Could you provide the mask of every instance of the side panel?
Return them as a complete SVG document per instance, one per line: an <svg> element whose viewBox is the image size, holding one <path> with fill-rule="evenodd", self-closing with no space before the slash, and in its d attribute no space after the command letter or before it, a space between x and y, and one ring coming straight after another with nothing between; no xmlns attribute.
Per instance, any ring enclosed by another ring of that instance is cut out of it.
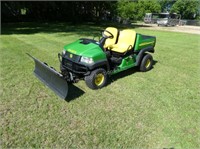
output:
<svg viewBox="0 0 200 149"><path fill-rule="evenodd" d="M156 41L156 37L152 36L148 36L139 34L137 34L137 38L136 43L134 50L137 51L138 51L144 48L149 46L153 46L154 48Z"/></svg>
<svg viewBox="0 0 200 149"><path fill-rule="evenodd" d="M115 69L114 70L112 73L112 75L117 73L128 69L135 66L136 56L137 55L132 55L134 56L129 56L123 59L120 65Z"/></svg>
<svg viewBox="0 0 200 149"><path fill-rule="evenodd" d="M134 46L134 51L138 51L139 49L139 43L140 43L142 39L141 38L141 34L137 34L136 39L135 48Z"/></svg>

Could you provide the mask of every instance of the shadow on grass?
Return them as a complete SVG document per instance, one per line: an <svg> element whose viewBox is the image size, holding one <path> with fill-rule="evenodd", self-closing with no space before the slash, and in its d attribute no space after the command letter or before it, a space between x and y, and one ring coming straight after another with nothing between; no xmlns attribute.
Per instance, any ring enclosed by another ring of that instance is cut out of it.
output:
<svg viewBox="0 0 200 149"><path fill-rule="evenodd" d="M108 85L115 81L117 81L119 79L126 77L135 73L139 71L137 67L133 68L131 68L127 70L120 72L112 76L111 77L109 80Z"/></svg>
<svg viewBox="0 0 200 149"><path fill-rule="evenodd" d="M154 67L154 65L157 65L155 64L159 62L157 60L153 60L153 65L151 66L153 66L152 70Z"/></svg>
<svg viewBox="0 0 200 149"><path fill-rule="evenodd" d="M10 23L2 24L1 33L2 35L21 34L27 34L46 33L50 34L53 33L68 33L75 34L83 36L101 36L101 31L107 27L110 26L115 27L119 29L132 28L132 29L140 27L144 27L143 25L135 25L133 24L125 25L117 23L102 23L98 24L90 22L86 23L79 24L65 23L29 23L25 22L27 23ZM148 27L148 26L145 25L145 27Z"/></svg>
<svg viewBox="0 0 200 149"><path fill-rule="evenodd" d="M66 97L65 101L69 102L72 101L81 96L85 93L84 91L72 84L69 84L68 96Z"/></svg>
<svg viewBox="0 0 200 149"><path fill-rule="evenodd" d="M135 68L131 68L127 70L123 71L112 76L109 80L108 85L117 80L124 77L131 75L135 73L140 72L139 67L133 67ZM153 68L154 70L154 67L158 61L157 60L153 60L152 70Z"/></svg>

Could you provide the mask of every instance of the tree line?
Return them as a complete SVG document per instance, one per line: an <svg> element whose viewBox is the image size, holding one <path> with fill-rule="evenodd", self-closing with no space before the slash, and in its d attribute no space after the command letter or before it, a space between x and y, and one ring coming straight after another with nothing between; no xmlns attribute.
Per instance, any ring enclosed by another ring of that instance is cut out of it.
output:
<svg viewBox="0 0 200 149"><path fill-rule="evenodd" d="M200 19L200 5L199 0L131 0L133 1L127 0L121 0L117 1L1 1L1 22L30 22L35 21L33 22L40 21L58 21L71 22L75 23L88 21L99 22L103 20L110 20L110 21L114 20L118 17L125 19L133 20L143 20L144 14L150 12L154 13L165 12L173 12L177 13L181 15L183 19Z"/></svg>
<svg viewBox="0 0 200 149"><path fill-rule="evenodd" d="M127 0L122 0L117 2L117 9L118 15L125 19L126 18L128 18L134 20L142 20L144 16L145 13L159 13L164 12L175 13L180 14L182 19L200 19L200 1L198 0L135 0L131 1Z"/></svg>

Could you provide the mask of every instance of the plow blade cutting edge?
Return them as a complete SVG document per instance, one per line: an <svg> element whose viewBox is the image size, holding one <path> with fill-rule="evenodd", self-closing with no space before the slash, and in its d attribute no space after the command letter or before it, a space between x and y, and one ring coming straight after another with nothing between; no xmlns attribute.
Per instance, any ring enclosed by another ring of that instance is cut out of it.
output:
<svg viewBox="0 0 200 149"><path fill-rule="evenodd" d="M67 81L63 78L62 74L61 74L51 67L50 67L46 64L40 61L34 57L27 53L27 55L31 57L34 61L35 62L35 66L34 73L36 77L52 90L59 96L64 99L66 99L68 92L68 85Z"/></svg>

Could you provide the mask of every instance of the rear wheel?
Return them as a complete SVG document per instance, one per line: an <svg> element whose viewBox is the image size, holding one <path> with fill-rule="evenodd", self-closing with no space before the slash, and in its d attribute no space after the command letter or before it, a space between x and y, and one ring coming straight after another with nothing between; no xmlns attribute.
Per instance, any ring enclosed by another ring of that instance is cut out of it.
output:
<svg viewBox="0 0 200 149"><path fill-rule="evenodd" d="M152 68L153 62L153 58L150 54L146 54L143 58L140 65L140 71L144 72L148 71Z"/></svg>
<svg viewBox="0 0 200 149"><path fill-rule="evenodd" d="M85 81L87 86L92 89L99 89L103 87L107 84L107 75L105 69L101 68L98 69L94 70L93 70L90 75L85 77Z"/></svg>

